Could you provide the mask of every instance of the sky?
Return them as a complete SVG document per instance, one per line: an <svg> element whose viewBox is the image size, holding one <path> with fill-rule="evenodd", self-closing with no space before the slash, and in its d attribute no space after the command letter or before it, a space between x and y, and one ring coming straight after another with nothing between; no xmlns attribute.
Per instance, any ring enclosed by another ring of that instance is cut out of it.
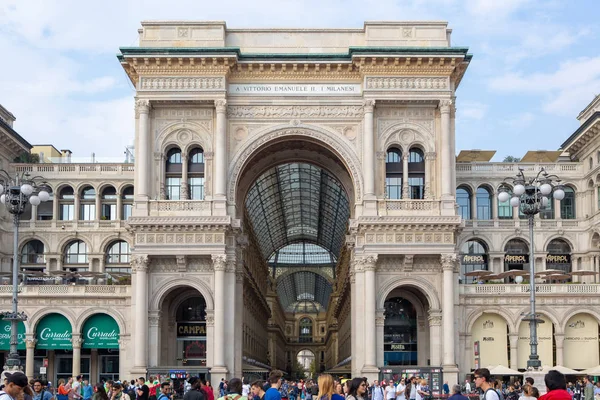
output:
<svg viewBox="0 0 600 400"><path fill-rule="evenodd" d="M93 151L97 156L122 159L125 147L133 142L134 132L133 87L116 58L119 47L137 46L137 31L142 20L177 19L182 20L224 20L229 28L297 27L328 28L362 28L365 20L445 20L452 30L452 46L468 47L473 59L457 92L456 151L473 149L498 150L493 161L500 161L507 155L520 157L530 150L556 150L578 127L577 115L600 91L600 29L596 19L600 12L600 0L280 0L169 0L113 0L93 1L71 0L0 0L0 103L17 117L14 129L32 144L51 144L60 149L69 148L78 158L89 158Z"/></svg>

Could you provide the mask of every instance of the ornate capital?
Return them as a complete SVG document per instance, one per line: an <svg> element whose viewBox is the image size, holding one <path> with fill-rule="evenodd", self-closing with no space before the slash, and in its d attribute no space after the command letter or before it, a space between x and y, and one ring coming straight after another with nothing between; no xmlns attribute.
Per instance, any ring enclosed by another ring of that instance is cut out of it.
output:
<svg viewBox="0 0 600 400"><path fill-rule="evenodd" d="M147 255L136 255L131 257L131 265L132 271L137 272L147 272L149 264L149 256Z"/></svg>
<svg viewBox="0 0 600 400"><path fill-rule="evenodd" d="M139 99L141 100L136 100L135 105L135 110L137 114L148 114L150 110L151 106L151 104L150 100L146 99Z"/></svg>
<svg viewBox="0 0 600 400"><path fill-rule="evenodd" d="M212 255L212 257L213 267L215 271L226 271L227 266L226 263L226 255L222 254L218 254L216 255Z"/></svg>
<svg viewBox="0 0 600 400"><path fill-rule="evenodd" d="M159 326L161 317L161 311L155 310L156 311L151 311L149 312L148 321L149 326Z"/></svg>
<svg viewBox="0 0 600 400"><path fill-rule="evenodd" d="M355 270L358 271L374 271L376 267L377 259L378 256L375 254L370 254L372 255L367 255L355 258Z"/></svg>
<svg viewBox="0 0 600 400"><path fill-rule="evenodd" d="M453 253L449 253L445 254L442 254L440 258L443 271L444 270L449 270L454 271L456 265L458 261L458 258L457 254Z"/></svg>
<svg viewBox="0 0 600 400"><path fill-rule="evenodd" d="M425 160L436 160L437 156L437 153L435 152L426 152L424 156Z"/></svg>
<svg viewBox="0 0 600 400"><path fill-rule="evenodd" d="M430 327L435 326L441 326L442 322L442 314L441 310L438 310L430 309L428 313L428 317L429 325Z"/></svg>
<svg viewBox="0 0 600 400"><path fill-rule="evenodd" d="M205 161L206 160L212 160L214 156L214 152L204 152Z"/></svg>
<svg viewBox="0 0 600 400"><path fill-rule="evenodd" d="M212 326L210 327L214 326L214 312L212 311L207 311L206 314L206 323L207 327Z"/></svg>
<svg viewBox="0 0 600 400"><path fill-rule="evenodd" d="M230 259L226 260L226 272L233 273L237 272L236 271L236 261L233 259Z"/></svg>
<svg viewBox="0 0 600 400"><path fill-rule="evenodd" d="M453 101L451 100L440 100L439 106L441 113L450 113L451 109L453 105Z"/></svg>
<svg viewBox="0 0 600 400"><path fill-rule="evenodd" d="M367 99L363 101L364 112L367 113L373 113L375 104L375 100L373 99Z"/></svg>
<svg viewBox="0 0 600 400"><path fill-rule="evenodd" d="M37 343L37 339L26 339L25 341L27 350L28 349L35 349L36 343Z"/></svg>
<svg viewBox="0 0 600 400"><path fill-rule="evenodd" d="M83 343L83 339L80 337L72 337L71 341L72 343L73 348L81 348L81 346Z"/></svg>
<svg viewBox="0 0 600 400"><path fill-rule="evenodd" d="M227 100L225 99L218 99L213 103L215 104L216 112L219 113L225 113L227 109Z"/></svg>
<svg viewBox="0 0 600 400"><path fill-rule="evenodd" d="M243 271L238 271L235 273L236 277L236 283L243 283L245 274L244 273Z"/></svg>
<svg viewBox="0 0 600 400"><path fill-rule="evenodd" d="M350 283L353 284L355 283L356 275L356 273L352 270L350 270L349 273Z"/></svg>

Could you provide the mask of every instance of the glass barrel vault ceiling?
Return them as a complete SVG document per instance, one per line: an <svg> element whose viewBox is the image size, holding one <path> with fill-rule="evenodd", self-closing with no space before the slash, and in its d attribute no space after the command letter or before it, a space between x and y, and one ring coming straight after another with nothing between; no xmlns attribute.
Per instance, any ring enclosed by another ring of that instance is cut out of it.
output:
<svg viewBox="0 0 600 400"><path fill-rule="evenodd" d="M262 253L272 268L273 276L277 278L277 287L280 303L286 311L294 312L300 303L309 303L326 307L331 293L335 264L343 246L350 212L348 197L339 180L325 170L314 165L302 163L290 163L271 168L259 177L249 190L245 203L248 215ZM290 273L290 268L297 269L297 272Z"/></svg>

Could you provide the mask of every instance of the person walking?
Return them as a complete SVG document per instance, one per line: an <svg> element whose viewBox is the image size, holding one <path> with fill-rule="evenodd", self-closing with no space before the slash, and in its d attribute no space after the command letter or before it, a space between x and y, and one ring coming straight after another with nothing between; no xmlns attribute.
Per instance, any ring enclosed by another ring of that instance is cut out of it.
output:
<svg viewBox="0 0 600 400"><path fill-rule="evenodd" d="M344 397L336 393L335 394L333 377L329 374L321 374L318 379L318 391L317 400L344 400Z"/></svg>
<svg viewBox="0 0 600 400"><path fill-rule="evenodd" d="M33 381L33 390L34 394L33 396L33 400L52 400L52 394L48 391L46 391L43 384L41 380L37 379Z"/></svg>
<svg viewBox="0 0 600 400"><path fill-rule="evenodd" d="M475 383L476 388L480 389L484 392L482 400L501 400L498 394L494 388L493 382L490 382L491 377L490 372L487 368L481 368L474 371Z"/></svg>
<svg viewBox="0 0 600 400"><path fill-rule="evenodd" d="M253 400L263 400L264 396L265 396L265 392L263 389L263 387L265 383L261 380L256 380L258 381L254 381L251 385L251 393L253 397Z"/></svg>
<svg viewBox="0 0 600 400"><path fill-rule="evenodd" d="M162 382L160 385L160 392L157 392L157 400L169 400L170 398L171 390L171 386L170 382Z"/></svg>
<svg viewBox="0 0 600 400"><path fill-rule="evenodd" d="M541 396L540 396L539 400L570 400L572 399L571 395L567 392L566 387L566 381L565 376L560 372L555 370L551 370L544 376L544 382L547 389L547 393Z"/></svg>
<svg viewBox="0 0 600 400"><path fill-rule="evenodd" d="M396 387L396 400L406 400L406 387L405 380L406 379L402 378Z"/></svg>
<svg viewBox="0 0 600 400"><path fill-rule="evenodd" d="M385 389L385 399L388 400L395 400L396 396L396 390L393 379L390 379Z"/></svg>
<svg viewBox="0 0 600 400"><path fill-rule="evenodd" d="M219 398L219 400L247 400L247 397L242 396L241 391L242 393L242 383L241 379L237 378L232 378L228 383L229 394L228 394L223 397Z"/></svg>
<svg viewBox="0 0 600 400"><path fill-rule="evenodd" d="M104 384L100 382L95 385L94 389L95 391L92 397L92 400L109 400L105 390L104 385Z"/></svg>
<svg viewBox="0 0 600 400"><path fill-rule="evenodd" d="M91 399L93 395L93 387L89 382L88 380L84 380L82 386L82 394L83 400L91 400ZM136 399L131 399L134 400Z"/></svg>
<svg viewBox="0 0 600 400"><path fill-rule="evenodd" d="M345 400L366 400L367 396L367 384L364 378L357 377L352 379L349 388L349 393Z"/></svg>
<svg viewBox="0 0 600 400"><path fill-rule="evenodd" d="M184 394L183 400L206 400L205 392L200 389L200 379L195 377L191 377L189 381L189 383L191 387L189 391Z"/></svg>
<svg viewBox="0 0 600 400"><path fill-rule="evenodd" d="M592 378L590 376L586 376L584 379L585 386L584 391L584 400L594 400L594 386L592 382Z"/></svg>
<svg viewBox="0 0 600 400"><path fill-rule="evenodd" d="M450 400L469 400L468 397L462 394L460 386L456 384L452 386L452 395L447 399Z"/></svg>
<svg viewBox="0 0 600 400"><path fill-rule="evenodd" d="M279 392L279 388L281 384L282 380L283 373L278 370L272 370L269 376L269 380L270 388L266 391L264 396L264 400L281 400L281 396Z"/></svg>

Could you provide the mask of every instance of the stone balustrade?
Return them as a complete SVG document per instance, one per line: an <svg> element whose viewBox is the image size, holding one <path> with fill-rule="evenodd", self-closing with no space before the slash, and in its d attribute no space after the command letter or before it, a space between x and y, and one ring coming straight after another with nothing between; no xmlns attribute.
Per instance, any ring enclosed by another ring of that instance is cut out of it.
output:
<svg viewBox="0 0 600 400"><path fill-rule="evenodd" d="M464 296L475 295L517 295L521 294L525 296L529 296L530 288L529 284L467 284L459 286L459 293ZM576 296L588 294L600 294L600 284L536 284L536 294L542 295L547 294L560 294L564 296L574 295Z"/></svg>
<svg viewBox="0 0 600 400"><path fill-rule="evenodd" d="M56 179L79 178L85 177L89 175L94 177L99 176L117 178L125 178L133 180L135 171L133 163L120 164L112 163L41 163L37 164L11 164L11 166L17 173L27 172L34 176L39 175L43 176L46 180Z"/></svg>
<svg viewBox="0 0 600 400"><path fill-rule="evenodd" d="M456 165L456 170L457 178L463 178L483 177L504 179L508 176L514 176L519 172L519 168L523 169L525 174L537 173L543 168L550 174L555 174L561 177L563 180L569 178L579 179L582 175L583 171L583 164L576 162L554 163L513 163L473 162L471 163L459 162Z"/></svg>
<svg viewBox="0 0 600 400"><path fill-rule="evenodd" d="M182 200L178 201L172 200L157 200L155 201L150 201L150 212L152 216L207 216L211 215L211 209L212 205L210 201L194 200Z"/></svg>
<svg viewBox="0 0 600 400"><path fill-rule="evenodd" d="M131 296L131 285L67 285L32 285L19 287L19 298L36 297L51 297L55 296L60 297L79 297L83 296L88 297L109 297L120 296L127 297ZM0 285L0 298L9 298L12 294L12 285Z"/></svg>

